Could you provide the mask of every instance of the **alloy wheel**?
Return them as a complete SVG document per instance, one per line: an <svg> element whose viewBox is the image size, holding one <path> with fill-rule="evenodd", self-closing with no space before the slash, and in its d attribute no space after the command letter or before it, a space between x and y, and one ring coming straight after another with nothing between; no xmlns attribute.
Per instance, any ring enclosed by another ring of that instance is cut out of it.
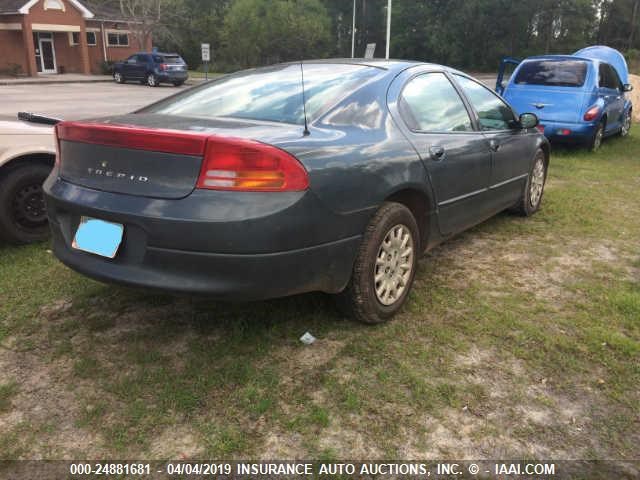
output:
<svg viewBox="0 0 640 480"><path fill-rule="evenodd" d="M629 132L631 127L632 116L631 111L628 111L625 116L623 122L623 124L621 130L621 135L624 136L628 135Z"/></svg>
<svg viewBox="0 0 640 480"><path fill-rule="evenodd" d="M114 72L114 79L116 82L117 83L122 83L122 77L120 73L116 72L115 74Z"/></svg>
<svg viewBox="0 0 640 480"><path fill-rule="evenodd" d="M414 242L410 229L406 225L398 224L391 228L385 236L378 250L375 262L374 273L374 287L377 300L385 306L392 305L401 298L408 285L413 270Z"/></svg>
<svg viewBox="0 0 640 480"><path fill-rule="evenodd" d="M147 84L152 87L156 86L156 80L155 75L151 74L147 76Z"/></svg>
<svg viewBox="0 0 640 480"><path fill-rule="evenodd" d="M545 172L544 161L542 157L538 157L534 166L531 178L530 183L529 199L531 207L535 209L538 205L540 201L542 194L544 186L545 178Z"/></svg>
<svg viewBox="0 0 640 480"><path fill-rule="evenodd" d="M595 151L599 149L602 143L604 128L602 124L600 124L595 134L595 136L593 142L592 150Z"/></svg>

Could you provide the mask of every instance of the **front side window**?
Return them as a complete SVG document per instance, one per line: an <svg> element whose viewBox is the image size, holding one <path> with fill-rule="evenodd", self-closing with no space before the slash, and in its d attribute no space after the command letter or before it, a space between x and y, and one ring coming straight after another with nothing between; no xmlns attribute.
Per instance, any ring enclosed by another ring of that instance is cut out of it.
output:
<svg viewBox="0 0 640 480"><path fill-rule="evenodd" d="M300 63L264 68L239 72L190 90L142 110L146 113L154 113L211 118L216 117L227 117L298 124L304 124ZM304 78L307 119L311 121L346 96L380 73L378 69L366 66L342 64L304 64Z"/></svg>
<svg viewBox="0 0 640 480"><path fill-rule="evenodd" d="M511 128L515 125L515 117L509 106L490 90L482 85L466 77L456 75L456 79L472 105L478 114L481 129L486 131L495 130L507 130Z"/></svg>
<svg viewBox="0 0 640 480"><path fill-rule="evenodd" d="M587 69L587 63L582 60L536 60L534 61L528 61L522 64L517 73L514 82L519 85L533 85L556 86L579 87L585 84Z"/></svg>
<svg viewBox="0 0 640 480"><path fill-rule="evenodd" d="M403 118L412 130L426 132L464 132L473 130L469 115L460 97L453 86L443 73L427 73L411 79L404 88L400 100L400 110Z"/></svg>

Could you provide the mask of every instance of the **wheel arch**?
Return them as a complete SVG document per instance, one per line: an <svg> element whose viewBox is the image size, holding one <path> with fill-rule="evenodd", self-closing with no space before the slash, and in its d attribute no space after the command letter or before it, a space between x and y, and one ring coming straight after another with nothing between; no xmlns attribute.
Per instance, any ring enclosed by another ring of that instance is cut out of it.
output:
<svg viewBox="0 0 640 480"><path fill-rule="evenodd" d="M418 226L420 238L420 244L421 248L425 248L428 243L428 238L430 231L430 220L432 209L432 202L430 197L422 190L412 187L405 187L396 191L387 197L384 201L400 203L408 208L414 217Z"/></svg>
<svg viewBox="0 0 640 480"><path fill-rule="evenodd" d="M40 163L49 166L53 169L55 161L55 153L46 151L34 151L29 152L21 152L0 160L0 176L11 169L16 168L21 165L32 163Z"/></svg>

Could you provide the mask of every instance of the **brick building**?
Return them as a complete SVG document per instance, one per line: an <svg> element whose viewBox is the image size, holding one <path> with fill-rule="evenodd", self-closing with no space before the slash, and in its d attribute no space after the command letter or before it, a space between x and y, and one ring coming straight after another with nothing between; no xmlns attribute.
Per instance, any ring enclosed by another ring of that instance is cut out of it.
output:
<svg viewBox="0 0 640 480"><path fill-rule="evenodd" d="M118 11L102 7L90 9L78 0L0 0L0 73L24 74L34 76L41 74L72 73L100 73L102 62L123 60L135 52L143 50L151 51L151 40L141 47L129 22L121 18Z"/></svg>

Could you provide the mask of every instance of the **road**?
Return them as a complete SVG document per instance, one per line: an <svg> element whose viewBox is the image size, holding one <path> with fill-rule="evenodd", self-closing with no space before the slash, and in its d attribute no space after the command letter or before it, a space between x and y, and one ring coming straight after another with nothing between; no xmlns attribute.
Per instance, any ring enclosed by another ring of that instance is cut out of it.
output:
<svg viewBox="0 0 640 480"><path fill-rule="evenodd" d="M39 84L0 86L0 119L4 120L16 118L17 111L30 111L68 120L74 120L127 113L185 89L188 86L176 87L169 85L164 85L154 88L132 83L121 85L113 83L68 83L64 84ZM495 75L489 74L478 74L477 78L493 89L495 85Z"/></svg>
<svg viewBox="0 0 640 480"><path fill-rule="evenodd" d="M127 113L178 92L189 87L175 87L171 85L163 85L153 88L133 83L121 85L113 83L68 83L66 84L45 84L0 86L0 120L15 119L17 112L24 111L35 112L69 120L73 120L117 114Z"/></svg>

